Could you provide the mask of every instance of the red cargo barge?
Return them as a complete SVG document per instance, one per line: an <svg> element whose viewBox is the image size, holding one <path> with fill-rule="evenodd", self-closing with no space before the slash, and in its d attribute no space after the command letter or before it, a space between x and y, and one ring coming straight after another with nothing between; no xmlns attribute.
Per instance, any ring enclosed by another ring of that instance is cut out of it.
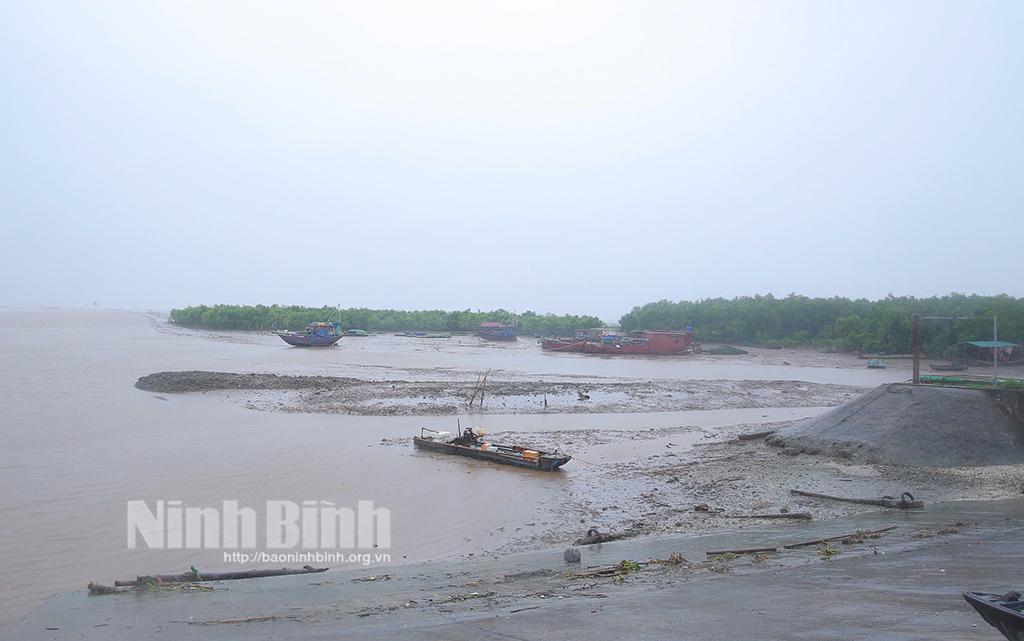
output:
<svg viewBox="0 0 1024 641"><path fill-rule="evenodd" d="M636 355L665 355L690 353L700 351L700 344L693 340L691 331L636 331L632 337L605 334L596 336L593 331L580 330L574 339L542 338L541 343L543 350L619 355L631 354Z"/></svg>

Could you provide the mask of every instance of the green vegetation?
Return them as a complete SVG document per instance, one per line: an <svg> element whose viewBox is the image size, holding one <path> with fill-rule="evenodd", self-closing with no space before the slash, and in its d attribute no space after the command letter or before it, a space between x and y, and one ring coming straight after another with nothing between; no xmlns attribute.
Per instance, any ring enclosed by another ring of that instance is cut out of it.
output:
<svg viewBox="0 0 1024 641"><path fill-rule="evenodd" d="M844 298L810 298L793 294L781 299L769 295L726 299L707 299L696 302L673 302L665 300L636 307L620 319L622 331L694 327L700 341L720 343L774 343L788 345L812 345L846 351L907 353L912 350L912 315L951 317L983 317L973 320L955 321L921 320L922 350L935 355L956 355L951 347L959 342L992 339L992 315L998 315L1000 340L1021 343L1024 338L1024 300L1003 295L991 296L954 294L923 299L889 296L879 301L855 300Z"/></svg>
<svg viewBox="0 0 1024 641"><path fill-rule="evenodd" d="M878 301L841 298L810 298L793 294L783 298L764 296L707 299L695 302L664 300L636 307L619 320L622 331L695 328L698 338L706 343L768 343L810 346L846 351L905 353L912 351L912 316L977 317L963 321L921 320L922 351L937 356L957 357L960 351L951 347L963 341L992 340L992 315L998 315L1000 340L1024 343L1024 300L1006 296L952 295L922 299L890 296ZM172 310L170 320L185 326L227 330L299 330L314 321L339 320L343 329L362 329L368 331L474 331L483 321L508 322L512 314L503 309L488 312L371 310L366 308L337 310L331 307L203 305ZM593 316L544 316L527 311L518 317L521 333L569 336L577 329L603 326L604 322Z"/></svg>
<svg viewBox="0 0 1024 641"><path fill-rule="evenodd" d="M473 331L483 322L508 322L513 315L509 312L501 309L489 312L454 311L448 312L438 310L420 311L345 309L338 311L331 307L313 308L295 306L261 305L251 306L221 305L209 306L202 305L171 310L170 320L184 326L209 329L262 331L279 330L300 330L313 321L339 320L343 329L360 329L368 331ZM593 316L542 316L530 311L518 316L520 331L527 334L559 335L571 336L577 328L598 327L603 321Z"/></svg>

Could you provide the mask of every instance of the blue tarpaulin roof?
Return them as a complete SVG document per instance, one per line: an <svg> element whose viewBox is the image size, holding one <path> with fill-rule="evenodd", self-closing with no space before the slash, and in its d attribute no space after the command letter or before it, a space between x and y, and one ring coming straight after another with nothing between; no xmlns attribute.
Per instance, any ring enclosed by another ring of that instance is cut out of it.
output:
<svg viewBox="0 0 1024 641"><path fill-rule="evenodd" d="M1019 345L1012 343L1001 341L974 341L963 343L981 348L1004 347L1018 347Z"/></svg>

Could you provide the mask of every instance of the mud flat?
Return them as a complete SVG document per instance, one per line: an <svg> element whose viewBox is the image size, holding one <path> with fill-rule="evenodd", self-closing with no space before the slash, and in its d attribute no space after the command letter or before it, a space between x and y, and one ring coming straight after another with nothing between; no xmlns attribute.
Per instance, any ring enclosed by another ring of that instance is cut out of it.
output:
<svg viewBox="0 0 1024 641"><path fill-rule="evenodd" d="M877 499L909 492L928 506L952 501L1018 498L1024 485L1024 465L918 467L869 464L818 454L807 454L766 443L763 433L771 429L783 431L794 424L788 423L735 425L717 430L713 438L695 426L634 430L573 430L569 432L530 432L531 446L574 452L570 482L552 499L557 517L548 519L540 533L526 526L497 553L510 553L573 543L591 528L626 539L739 530L771 524L784 513L805 513L816 521L881 511L875 506L802 496L791 493L792 489L839 497ZM393 448L411 447L410 439L392 439L381 444ZM487 434L489 439L499 443L517 437L510 433ZM740 439L748 434L762 434L760 438Z"/></svg>
<svg viewBox="0 0 1024 641"><path fill-rule="evenodd" d="M793 495L791 489L850 498L878 499L908 492L926 504L1019 496L1024 485L1024 460L1004 445L1019 437L1019 421L976 392L895 385L868 388L789 381L613 380L591 377L584 382L552 378L535 382L498 380L487 383L483 410L467 407L477 380L411 381L195 372L163 372L140 379L136 387L152 392L203 392L260 411L396 416L491 414L622 414L621 428L546 430L523 433L499 432L487 435L492 442L521 443L574 455L559 492L549 498L550 516L541 523L503 533L504 545L462 550L461 555L517 552L574 542L590 527L625 538L713 532L766 524L783 513L806 513L815 521L876 511L878 507ZM636 425L642 412L835 406L820 416L799 422L742 423L709 430L692 425L646 428ZM412 437L382 439L378 445L399 455L413 453Z"/></svg>
<svg viewBox="0 0 1024 641"><path fill-rule="evenodd" d="M157 393L216 393L228 401L263 411L342 414L381 416L453 415L462 413L557 414L635 413L721 409L837 406L868 391L866 387L793 381L659 380L640 379L622 380L582 376L569 381L559 376L536 381L490 379L482 388L477 379L419 381L397 380L367 380L345 377L187 371L155 373L138 379L136 388Z"/></svg>

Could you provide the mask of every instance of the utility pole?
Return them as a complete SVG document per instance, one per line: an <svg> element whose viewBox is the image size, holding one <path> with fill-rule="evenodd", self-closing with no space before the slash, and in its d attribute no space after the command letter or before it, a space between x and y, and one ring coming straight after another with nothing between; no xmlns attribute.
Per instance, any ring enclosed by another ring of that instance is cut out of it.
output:
<svg viewBox="0 0 1024 641"><path fill-rule="evenodd" d="M915 385L920 383L920 316L916 313L913 317L913 379L912 381Z"/></svg>
<svg viewBox="0 0 1024 641"><path fill-rule="evenodd" d="M997 320L997 316L993 314L993 386L998 386L997 370L998 364L998 339Z"/></svg>

